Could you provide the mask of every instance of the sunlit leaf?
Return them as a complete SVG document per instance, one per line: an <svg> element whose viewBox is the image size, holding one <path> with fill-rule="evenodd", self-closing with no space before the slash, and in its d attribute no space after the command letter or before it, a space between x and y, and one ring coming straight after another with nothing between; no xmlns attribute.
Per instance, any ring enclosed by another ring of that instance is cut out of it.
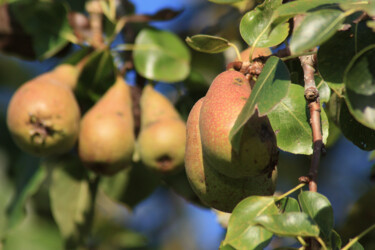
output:
<svg viewBox="0 0 375 250"><path fill-rule="evenodd" d="M278 206L281 213L290 212L300 212L300 208L299 204L297 200L291 197L284 197L281 201L280 199Z"/></svg>
<svg viewBox="0 0 375 250"><path fill-rule="evenodd" d="M245 14L242 19L240 25L240 32L242 37L248 45L258 47L269 47L274 46L279 44L285 40L288 34L289 28L289 23L281 21L275 26L272 25L272 23L275 18L274 11L277 7L281 5L282 1L280 0L276 0L274 1L266 1L261 5L257 7L253 10Z"/></svg>
<svg viewBox="0 0 375 250"><path fill-rule="evenodd" d="M290 41L290 47L291 53L300 53L304 51L312 48L316 46L320 45L329 39L341 26L344 20L345 16L341 11L328 9L324 10L316 11L306 15L298 27L294 31Z"/></svg>
<svg viewBox="0 0 375 250"><path fill-rule="evenodd" d="M296 15L300 14L304 14L319 7L326 6L324 7L329 7L332 5L337 5L338 2L342 2L349 1L351 0L313 0L315 1L307 0L299 0L297 1L288 2L284 4L283 4L276 9L276 16L282 17L286 17L290 18Z"/></svg>
<svg viewBox="0 0 375 250"><path fill-rule="evenodd" d="M186 40L187 44L192 48L198 51L208 53L219 53L224 51L230 47L229 42L229 41L223 38L215 36L205 35L195 35L191 37L187 37Z"/></svg>
<svg viewBox="0 0 375 250"><path fill-rule="evenodd" d="M370 96L360 95L353 92L349 89L346 92L346 98L347 104L351 113L356 119L359 122L368 127L372 129L375 129L375 94Z"/></svg>
<svg viewBox="0 0 375 250"><path fill-rule="evenodd" d="M319 76L315 76L315 82L319 92L319 98L321 103L326 103L329 101L331 94L331 90L327 83L320 77Z"/></svg>
<svg viewBox="0 0 375 250"><path fill-rule="evenodd" d="M170 32L150 29L143 29L137 36L135 41L136 47L135 51L133 52L134 60L134 64L137 71L139 73L146 78L157 81L172 82L176 82L184 80L188 75L190 71L190 52L182 40L176 35Z"/></svg>
<svg viewBox="0 0 375 250"><path fill-rule="evenodd" d="M242 127L254 113L257 107L260 117L271 111L287 94L290 83L290 78L288 70L284 63L278 57L270 57L267 61L247 101L237 119L230 133L230 139L235 150L238 151L240 139L242 134Z"/></svg>
<svg viewBox="0 0 375 250"><path fill-rule="evenodd" d="M344 136L357 146L362 149L367 151L375 149L375 130L369 128L358 122L353 116L350 112L345 101L341 100L340 110L338 110L339 124L341 130Z"/></svg>
<svg viewBox="0 0 375 250"><path fill-rule="evenodd" d="M330 238L331 232L333 228L334 223L333 210L331 205L329 201L326 197L316 192L304 191L297 196L301 205L302 211L309 215L312 220L317 224L324 239L328 240Z"/></svg>
<svg viewBox="0 0 375 250"><path fill-rule="evenodd" d="M282 150L296 154L312 154L313 150L312 133L309 121L309 113L304 96L304 88L295 84L291 84L288 94L272 111L268 113L268 117L271 123L272 127L276 134L278 147ZM329 127L328 119L323 108L321 108L321 119L323 139L324 144L327 140Z"/></svg>
<svg viewBox="0 0 375 250"><path fill-rule="evenodd" d="M223 245L229 245L237 249L262 249L269 244L269 243L273 234L259 226L255 225L255 219L261 215L270 215L277 214L278 210L274 202L274 197L258 196L252 196L245 199L238 204L233 211L230 219L226 236Z"/></svg>
<svg viewBox="0 0 375 250"><path fill-rule="evenodd" d="M319 236L319 229L317 225L311 220L307 214L300 212L291 212L287 213L273 215L263 215L258 217L254 219L255 222L261 225L270 231L280 236L293 237L301 236L302 237L315 237Z"/></svg>

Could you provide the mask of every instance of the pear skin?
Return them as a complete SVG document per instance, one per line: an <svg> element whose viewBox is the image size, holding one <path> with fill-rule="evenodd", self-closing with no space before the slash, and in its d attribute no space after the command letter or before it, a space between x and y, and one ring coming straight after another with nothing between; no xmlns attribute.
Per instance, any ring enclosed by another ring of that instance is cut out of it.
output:
<svg viewBox="0 0 375 250"><path fill-rule="evenodd" d="M51 80L51 76L47 73L39 76L22 85L15 93L12 97L7 109L7 125L16 144L23 150L31 154L38 156L46 156L62 154L70 150L76 142L79 130L80 110L77 102L71 90L68 86L57 81Z"/></svg>
<svg viewBox="0 0 375 250"><path fill-rule="evenodd" d="M204 153L204 160L222 174L234 178L239 178L247 176L256 176L266 173L276 165L278 153L276 143L276 139L267 117L260 118L256 114L248 121L244 127L240 143L240 149L239 153L235 152L232 148L229 138L229 134L238 116L250 95L251 89L248 81L242 73L233 70L229 70L218 75L214 80L210 87L202 104L199 123L202 145L202 149Z"/></svg>
<svg viewBox="0 0 375 250"><path fill-rule="evenodd" d="M185 170L191 186L194 191L203 203L218 210L226 212L231 212L238 203L243 199L252 195L272 195L275 189L277 174L276 166L267 173L255 177L233 178L223 175L218 172L204 160L199 125L200 113L202 105L204 99L202 98L193 107L189 115L187 123L187 138L185 156Z"/></svg>
<svg viewBox="0 0 375 250"><path fill-rule="evenodd" d="M140 103L141 111L141 128L137 143L137 148L140 158L144 165L157 172L164 174L174 173L181 170L183 167L186 137L186 126L170 101L161 94L154 90L151 85L147 85L144 89L142 94Z"/></svg>
<svg viewBox="0 0 375 250"><path fill-rule="evenodd" d="M73 90L74 90L77 84L80 71L77 67L69 64L61 64L56 67L53 71L51 71L49 75L54 79L68 86Z"/></svg>
<svg viewBox="0 0 375 250"><path fill-rule="evenodd" d="M141 126L145 126L160 120L170 119L174 119L179 120L180 116L179 114L169 100L164 96L155 90L152 85L146 85L143 90L142 95L140 100L141 112Z"/></svg>
<svg viewBox="0 0 375 250"><path fill-rule="evenodd" d="M79 155L84 165L88 168L100 174L107 175L112 175L125 168L130 164L134 150L135 145L134 126L131 101L130 88L125 82L122 77L117 77L116 81L113 86L109 88L99 101L83 116L81 123L81 129L79 135Z"/></svg>

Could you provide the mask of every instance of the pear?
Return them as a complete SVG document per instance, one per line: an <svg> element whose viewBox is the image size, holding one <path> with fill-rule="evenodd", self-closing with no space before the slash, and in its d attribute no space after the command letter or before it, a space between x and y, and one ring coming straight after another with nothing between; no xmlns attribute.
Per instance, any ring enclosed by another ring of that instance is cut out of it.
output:
<svg viewBox="0 0 375 250"><path fill-rule="evenodd" d="M193 190L203 203L218 210L226 212L231 212L238 203L243 199L252 195L271 195L274 193L277 174L276 166L268 172L255 177L232 178L219 173L205 161L204 161L199 124L201 108L205 98L202 98L194 105L189 115L187 123L187 136L185 156L185 169L188 179Z"/></svg>
<svg viewBox="0 0 375 250"><path fill-rule="evenodd" d="M54 74L50 72L41 75L23 84L15 93L12 97L7 110L7 125L12 136L16 144L23 150L31 154L38 156L46 156L62 154L70 150L74 145L77 139L79 130L80 110L74 95L69 87L58 80Z"/></svg>
<svg viewBox="0 0 375 250"><path fill-rule="evenodd" d="M51 78L64 84L68 86L73 90L75 89L78 81L78 79L80 72L79 68L73 65L67 64L62 64L60 65L59 65L52 71L48 74Z"/></svg>
<svg viewBox="0 0 375 250"><path fill-rule="evenodd" d="M130 88L125 82L122 77L118 76L113 86L111 86L98 102L83 116L81 123L81 129L79 135L79 155L84 165L88 168L100 174L108 175L112 175L127 167L131 161L135 146L134 125L132 110L132 105L131 101Z"/></svg>
<svg viewBox="0 0 375 250"><path fill-rule="evenodd" d="M242 73L233 70L229 70L220 74L215 78L208 91L205 97L201 107L199 123L203 154L204 160L217 171L224 175L234 178L238 178L248 176L257 176L266 173L276 165L278 156L278 152L276 142L276 137L274 133L267 117L258 117L257 113L245 124L240 141L240 148L239 152L235 152L232 147L229 137L230 132L238 116L250 95L251 89L248 81Z"/></svg>
<svg viewBox="0 0 375 250"><path fill-rule="evenodd" d="M174 173L182 169L183 165L186 137L186 126L170 101L165 97L154 89L151 85L147 85L144 89L140 100L141 114L141 127L137 145L137 150L140 158L144 165L157 172L164 174Z"/></svg>

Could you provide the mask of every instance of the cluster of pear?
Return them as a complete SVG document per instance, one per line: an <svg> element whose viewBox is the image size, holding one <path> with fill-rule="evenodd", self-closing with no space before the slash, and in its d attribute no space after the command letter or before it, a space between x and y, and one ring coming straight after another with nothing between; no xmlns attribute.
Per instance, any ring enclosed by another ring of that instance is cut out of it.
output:
<svg viewBox="0 0 375 250"><path fill-rule="evenodd" d="M245 125L241 136L239 153L233 150L229 137L230 131L251 93L250 83L243 73L231 69L219 74L213 81L205 97L201 98L194 106L189 115L187 123L187 140L185 156L185 169L192 188L201 200L206 205L225 212L231 212L236 205L244 198L253 195L272 195L275 190L275 184L277 176L277 166L278 152L276 142L276 138L267 116L259 117L256 112Z"/></svg>
<svg viewBox="0 0 375 250"><path fill-rule="evenodd" d="M134 122L130 87L121 76L117 77L115 82L104 94L84 115L81 120L81 112L73 91L77 83L80 72L77 68L71 65L63 64L52 71L41 75L25 83L15 92L9 104L7 114L7 124L10 132L16 144L23 150L33 155L42 157L59 155L69 152L78 143L78 153L83 165L99 174L112 175L131 165L135 151L145 166L156 172L164 174L174 173L183 168L186 134L186 127L171 102L148 84L144 89L140 100L141 114L141 129L137 139L134 132Z"/></svg>

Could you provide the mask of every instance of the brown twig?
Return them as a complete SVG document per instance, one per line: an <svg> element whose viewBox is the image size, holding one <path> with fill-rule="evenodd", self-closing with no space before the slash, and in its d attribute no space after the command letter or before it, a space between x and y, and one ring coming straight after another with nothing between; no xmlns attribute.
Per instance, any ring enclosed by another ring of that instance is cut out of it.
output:
<svg viewBox="0 0 375 250"><path fill-rule="evenodd" d="M299 57L304 74L305 91L304 95L307 102L310 113L310 124L312 129L313 141L313 151L310 168L308 176L303 176L298 179L302 182L305 182L309 184L309 190L313 192L317 192L317 183L316 181L318 173L318 169L320 161L320 157L324 146L322 139L320 108L319 92L316 86L314 77L315 69L316 55L305 55ZM301 15L297 15L294 19L294 29L298 26L304 17ZM316 240L312 239L310 241L310 249L320 249L319 244Z"/></svg>

